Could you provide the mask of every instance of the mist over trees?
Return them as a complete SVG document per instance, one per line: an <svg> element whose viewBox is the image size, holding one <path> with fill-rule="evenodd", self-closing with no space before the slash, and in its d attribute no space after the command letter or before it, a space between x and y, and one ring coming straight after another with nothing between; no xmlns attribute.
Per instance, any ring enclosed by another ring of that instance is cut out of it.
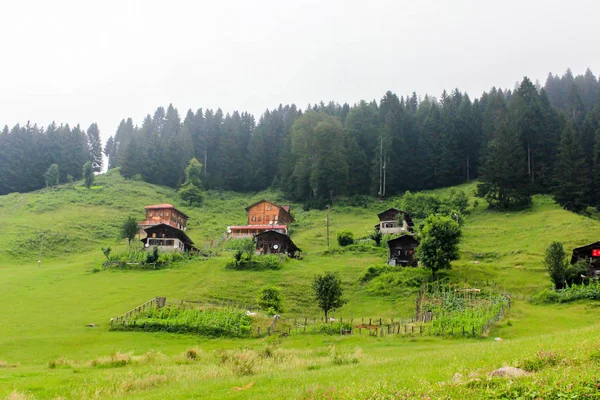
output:
<svg viewBox="0 0 600 400"><path fill-rule="evenodd" d="M495 207L504 208L525 204L533 193L551 193L566 208L580 210L586 206L600 204L599 178L600 164L600 84L589 68L584 75L574 76L569 69L562 76L549 74L544 87L525 78L512 90L493 89L474 99L457 89L437 97L412 95L402 96L387 91L379 101L361 101L355 105L331 103L310 104L303 110L292 104L265 111L257 121L252 114L208 109L189 110L183 115L171 105L146 116L140 126L135 126L131 118L123 119L102 150L97 139L98 126L94 124L85 132L80 128L53 124L45 129L34 126L4 128L0 136L0 194L38 189L45 186L44 174L53 163L58 165L60 183L81 178L81 165L90 160L97 170L100 148L108 159L108 168L118 167L125 178L139 178L151 183L179 188L185 180L185 169L191 159L196 158L202 165L201 179L204 188L240 191L256 191L274 187L283 191L290 199L318 206L339 195L387 195L458 184L473 179L480 179L479 193Z"/></svg>

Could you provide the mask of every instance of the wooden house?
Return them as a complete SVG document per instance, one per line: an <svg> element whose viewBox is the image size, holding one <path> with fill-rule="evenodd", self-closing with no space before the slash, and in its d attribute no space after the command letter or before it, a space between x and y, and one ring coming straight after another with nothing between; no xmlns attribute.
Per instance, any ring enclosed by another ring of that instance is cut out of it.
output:
<svg viewBox="0 0 600 400"><path fill-rule="evenodd" d="M415 255L416 248L419 246L419 241L412 235L407 234L397 238L389 240L387 244L389 251L389 265L395 266L399 265L416 267L418 264Z"/></svg>
<svg viewBox="0 0 600 400"><path fill-rule="evenodd" d="M375 229L381 231L382 234L395 234L413 232L414 228L414 224L410 215L410 214L395 208L390 208L376 215L380 221L375 227Z"/></svg>
<svg viewBox="0 0 600 400"><path fill-rule="evenodd" d="M256 245L256 251L261 254L286 254L290 257L295 257L297 253L301 252L301 251L288 236L276 231L269 230L258 234L254 236L254 241Z"/></svg>
<svg viewBox="0 0 600 400"><path fill-rule="evenodd" d="M280 206L266 200L262 200L247 207L246 210L248 214L248 225L236 226L232 226L228 227L227 234L227 238L237 238L252 237L257 234L271 230L280 233L288 235L288 225L296 220L290 215L290 206Z"/></svg>
<svg viewBox="0 0 600 400"><path fill-rule="evenodd" d="M170 204L158 204L144 207L146 212L146 220L139 222L139 225L143 230L149 227L160 224L166 224L178 229L183 230L187 230L187 221L189 217L187 215L180 211Z"/></svg>
<svg viewBox="0 0 600 400"><path fill-rule="evenodd" d="M184 231L164 223L159 223L161 224L150 226L144 230L147 236L141 240L147 250L151 250L155 247L164 252L170 252L177 251L182 252L186 251L197 250L194 246L192 240L188 237Z"/></svg>
<svg viewBox="0 0 600 400"><path fill-rule="evenodd" d="M595 242L585 246L579 247L574 249L572 254L571 263L572 265L579 261L583 260L587 262L589 266L589 272L591 276L596 277L600 277L600 242Z"/></svg>

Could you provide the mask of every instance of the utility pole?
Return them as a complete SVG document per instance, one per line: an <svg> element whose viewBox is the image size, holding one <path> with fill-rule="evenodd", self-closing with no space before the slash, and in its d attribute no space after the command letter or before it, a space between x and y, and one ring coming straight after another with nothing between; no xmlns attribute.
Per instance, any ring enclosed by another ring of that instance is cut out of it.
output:
<svg viewBox="0 0 600 400"><path fill-rule="evenodd" d="M380 143L380 156L379 181L379 190L378 194L381 199L382 193L382 183L383 175L382 177L383 161L383 139L381 136Z"/></svg>
<svg viewBox="0 0 600 400"><path fill-rule="evenodd" d="M330 206L328 203L327 208L327 216L326 220L327 232L327 246L329 249L330 245L330 228L329 230L330 222Z"/></svg>
<svg viewBox="0 0 600 400"><path fill-rule="evenodd" d="M42 232L41 236L40 249L39 257L37 263L38 264L38 268L40 267L42 258L43 242L44 238L44 234Z"/></svg>

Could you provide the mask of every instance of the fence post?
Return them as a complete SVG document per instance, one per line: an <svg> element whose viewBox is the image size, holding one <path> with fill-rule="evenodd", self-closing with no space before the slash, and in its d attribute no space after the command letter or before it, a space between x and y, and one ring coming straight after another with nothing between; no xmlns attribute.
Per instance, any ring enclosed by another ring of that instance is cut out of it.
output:
<svg viewBox="0 0 600 400"><path fill-rule="evenodd" d="M379 320L379 324L381 327L382 323L382 319L380 316Z"/></svg>
<svg viewBox="0 0 600 400"><path fill-rule="evenodd" d="M472 331L473 336L475 336L475 331L474 326L473 324Z"/></svg>
<svg viewBox="0 0 600 400"><path fill-rule="evenodd" d="M257 336L260 337L260 327L261 326L257 327Z"/></svg>
<svg viewBox="0 0 600 400"><path fill-rule="evenodd" d="M420 325L420 335L424 334L423 333L423 325Z"/></svg>

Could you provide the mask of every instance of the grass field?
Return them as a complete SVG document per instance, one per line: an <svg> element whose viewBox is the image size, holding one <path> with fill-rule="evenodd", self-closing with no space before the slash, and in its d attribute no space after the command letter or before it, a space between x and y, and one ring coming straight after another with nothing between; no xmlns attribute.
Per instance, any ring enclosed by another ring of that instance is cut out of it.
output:
<svg viewBox="0 0 600 400"><path fill-rule="evenodd" d="M416 289L378 279L360 285L359 278L369 266L385 264L385 251L328 253L326 248L325 211L303 211L298 204L291 204L297 223L293 228L293 240L303 251L303 260L288 260L280 271L234 271L223 268L233 252L219 249L216 256L155 271L93 271L105 258L99 248L109 246L115 251L126 249L126 242L118 239L119 226L128 214L143 219L143 205L170 202L191 216L188 233L200 248L223 235L227 226L245 222L245 206L263 198L285 203L278 192L247 194L209 192L203 207L192 208L180 203L171 189L123 179L113 172L97 177L96 185L89 190L77 184L26 194L0 196L0 291L4 303L0 311L0 398L161 398L332 398L453 397L458 398L511 397L505 390L529 390L536 387L556 388L557 392L586 391L600 365L594 355L600 350L598 302L538 306L521 300L550 285L541 262L545 248L553 240L562 241L567 250L599 239L599 222L561 210L546 196L535 196L532 209L511 213L489 211L480 203L465 219L461 257L447 274L451 279L467 281L471 286L489 284L518 296L510 313L485 339L304 335L255 339L212 339L180 334L108 331L110 319L156 296L166 296L168 300L208 300L227 299L254 305L258 291L265 285L279 286L285 299L285 316L319 316L309 292L313 275L328 270L341 272L348 304L336 312L335 317L412 317ZM454 373L478 376L504 365L517 365L542 350L556 352L562 361L508 386L506 382L452 384ZM376 213L398 202L390 198L381 204L373 200L367 208L333 206L331 217L332 248L336 248L335 235L338 230L352 230L356 237L366 236L377 220ZM44 236L41 268L37 267L42 232ZM195 359L185 358L186 349L194 349ZM470 193L474 184L458 187ZM545 399L556 395L542 393Z"/></svg>

